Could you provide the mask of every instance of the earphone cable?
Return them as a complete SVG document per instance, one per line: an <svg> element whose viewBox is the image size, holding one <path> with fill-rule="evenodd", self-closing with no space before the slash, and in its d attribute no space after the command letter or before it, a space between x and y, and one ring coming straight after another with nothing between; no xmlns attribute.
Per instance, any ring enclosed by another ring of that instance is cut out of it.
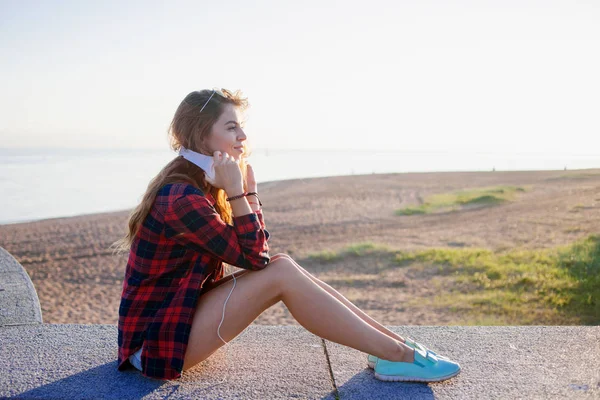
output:
<svg viewBox="0 0 600 400"><path fill-rule="evenodd" d="M225 344L229 344L221 337L220 332L220 328L224 320L225 312L226 305L236 285L236 279L235 274L231 274L233 275L233 279L234 281L233 286L226 300L225 300L222 314L222 318L217 330L217 333L219 337L223 342Z"/></svg>

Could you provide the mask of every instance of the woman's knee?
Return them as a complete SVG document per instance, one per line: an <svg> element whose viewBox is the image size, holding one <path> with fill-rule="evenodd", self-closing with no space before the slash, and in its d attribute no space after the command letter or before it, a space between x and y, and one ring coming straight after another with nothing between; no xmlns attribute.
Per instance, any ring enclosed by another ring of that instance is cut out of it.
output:
<svg viewBox="0 0 600 400"><path fill-rule="evenodd" d="M312 275L304 268L300 265L289 255L285 253L279 253L271 257L271 260L279 258L284 258L288 260L298 269L306 275L307 274Z"/></svg>
<svg viewBox="0 0 600 400"><path fill-rule="evenodd" d="M286 258L290 260L292 260L291 256L285 253L278 253L272 256L271 257L271 261L273 261L279 258Z"/></svg>
<svg viewBox="0 0 600 400"><path fill-rule="evenodd" d="M277 279L284 281L288 281L292 278L297 274L302 274L297 265L288 254L280 253L271 257L271 260L267 268L267 269L277 276Z"/></svg>

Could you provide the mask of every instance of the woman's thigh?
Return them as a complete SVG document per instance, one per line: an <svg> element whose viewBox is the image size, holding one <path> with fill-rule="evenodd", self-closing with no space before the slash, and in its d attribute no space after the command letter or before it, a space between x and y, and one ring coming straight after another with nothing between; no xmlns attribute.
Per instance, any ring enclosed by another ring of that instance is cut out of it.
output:
<svg viewBox="0 0 600 400"><path fill-rule="evenodd" d="M201 294L203 295L209 291L228 282L232 280L235 275L236 280L242 275L250 271L248 270L240 270L225 276L221 279L217 281L208 280L203 286L201 290Z"/></svg>
<svg viewBox="0 0 600 400"><path fill-rule="evenodd" d="M290 268L297 268L285 258L277 258L270 262L266 268L258 271L238 271L239 275L236 275L236 285L227 302L224 319L219 332L222 338L228 342L234 338L256 319L265 310L282 299L279 283ZM188 369L207 358L224 344L217 334L217 329L223 315L223 306L233 286L234 280L230 279L200 296L195 312L184 361L184 370Z"/></svg>

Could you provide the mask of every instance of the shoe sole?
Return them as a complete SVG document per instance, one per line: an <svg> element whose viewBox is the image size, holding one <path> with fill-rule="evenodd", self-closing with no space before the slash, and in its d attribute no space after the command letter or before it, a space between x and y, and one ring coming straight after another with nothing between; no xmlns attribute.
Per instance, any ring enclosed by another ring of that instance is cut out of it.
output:
<svg viewBox="0 0 600 400"><path fill-rule="evenodd" d="M375 372L375 377L380 380L385 381L396 381L419 382L438 382L446 380L452 378L460 373L460 369L454 373L443 377L437 378L431 378L413 377L405 376L383 375Z"/></svg>

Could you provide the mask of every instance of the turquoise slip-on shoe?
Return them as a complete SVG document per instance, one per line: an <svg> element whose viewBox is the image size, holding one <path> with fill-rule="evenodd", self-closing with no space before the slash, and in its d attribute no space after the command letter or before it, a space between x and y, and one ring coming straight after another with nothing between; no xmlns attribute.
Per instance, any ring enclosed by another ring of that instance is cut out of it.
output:
<svg viewBox="0 0 600 400"><path fill-rule="evenodd" d="M427 348L423 345L419 343L408 337L405 337L405 344L410 347L414 349L419 349L424 352L429 352L433 355L440 359L445 360L449 360L448 358L437 353ZM373 369L378 357L373 355L368 354L368 366Z"/></svg>
<svg viewBox="0 0 600 400"><path fill-rule="evenodd" d="M461 369L459 364L449 360L443 360L433 355L430 351L424 352L419 349L415 349L414 354L415 362L398 362L390 361L378 358L374 369L376 378L385 381L403 381L426 382L437 382L445 380L457 375Z"/></svg>

